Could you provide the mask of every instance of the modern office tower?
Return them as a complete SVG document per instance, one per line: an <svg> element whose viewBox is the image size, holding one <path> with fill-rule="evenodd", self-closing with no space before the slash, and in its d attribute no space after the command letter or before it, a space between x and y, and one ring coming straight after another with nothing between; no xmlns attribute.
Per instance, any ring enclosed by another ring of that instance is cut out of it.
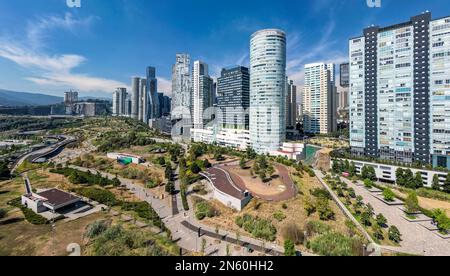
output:
<svg viewBox="0 0 450 276"><path fill-rule="evenodd" d="M249 118L248 109L250 105L249 99L250 95L250 88L249 84L250 80L249 69L241 66L237 66L230 68L222 69L221 75L217 80L217 104L219 112L218 113L218 124L220 128L249 130Z"/></svg>
<svg viewBox="0 0 450 276"><path fill-rule="evenodd" d="M146 78L141 78L140 87L140 101L139 116L139 120L146 124L148 124L150 116L151 108L150 96L148 92L147 85L148 82Z"/></svg>
<svg viewBox="0 0 450 276"><path fill-rule="evenodd" d="M286 127L291 129L296 127L297 121L297 89L296 84L295 86L292 80L285 79L287 84L286 87Z"/></svg>
<svg viewBox="0 0 450 276"><path fill-rule="evenodd" d="M190 110L192 105L191 100L191 89L190 60L190 56L187 54L176 54L176 62L173 66L172 71L172 91L173 95L172 102L172 110L176 109L181 107Z"/></svg>
<svg viewBox="0 0 450 276"><path fill-rule="evenodd" d="M112 115L115 116L120 116L120 112L119 108L120 102L120 92L117 90L113 92L113 98L112 105L113 103L112 110Z"/></svg>
<svg viewBox="0 0 450 276"><path fill-rule="evenodd" d="M337 96L335 82L334 64L316 63L305 65L305 79L303 99L303 104L304 130L306 133L321 134L327 134L337 130L337 104L336 100Z"/></svg>
<svg viewBox="0 0 450 276"><path fill-rule="evenodd" d="M349 63L344 63L340 65L340 86L338 90L338 111L343 111L348 109L349 105L348 98L349 100L349 84L350 80L349 67Z"/></svg>
<svg viewBox="0 0 450 276"><path fill-rule="evenodd" d="M125 111L124 115L128 117L131 117L132 111L132 98L130 94L128 92L126 97L125 104Z"/></svg>
<svg viewBox="0 0 450 276"><path fill-rule="evenodd" d="M145 90L145 81L142 80L145 80L141 78L140 80L139 87L139 102L138 115L138 119L139 121L143 121L144 102L143 98L146 91Z"/></svg>
<svg viewBox="0 0 450 276"><path fill-rule="evenodd" d="M131 98L132 104L131 113L131 117L137 120L139 119L139 115L140 95L140 88L141 78L137 77L133 77L132 80L132 93Z"/></svg>
<svg viewBox="0 0 450 276"><path fill-rule="evenodd" d="M208 108L213 106L214 95L213 86L213 79L209 77L208 72L208 65L200 61L194 62L193 77L192 85L193 91L192 95L193 97L193 109L192 109L194 128L197 129L203 129L203 128L209 120L204 116L205 112Z"/></svg>
<svg viewBox="0 0 450 276"><path fill-rule="evenodd" d="M171 103L172 101L170 97L166 96L162 93L158 93L158 97L160 106L160 112L159 117L166 116L170 115L171 109Z"/></svg>
<svg viewBox="0 0 450 276"><path fill-rule="evenodd" d="M374 26L364 29L364 35L350 40L350 140L352 153L408 163L417 162L450 168L450 115L449 111L450 107L450 53L450 17L435 20L431 20L431 13L427 12L411 17L409 21L383 28Z"/></svg>
<svg viewBox="0 0 450 276"><path fill-rule="evenodd" d="M66 92L64 94L64 102L67 106L67 104L72 104L78 102L78 92L72 91Z"/></svg>
<svg viewBox="0 0 450 276"><path fill-rule="evenodd" d="M153 67L147 67L147 77L146 90L148 95L149 103L149 108L147 113L148 115L147 119L155 119L159 117L158 115L160 112L160 107L158 98L158 94L156 74L156 69Z"/></svg>
<svg viewBox="0 0 450 276"><path fill-rule="evenodd" d="M349 76L350 78L349 71L349 63L342 63L344 64L340 64L340 86L344 88L348 88L349 86L349 80L350 82Z"/></svg>
<svg viewBox="0 0 450 276"><path fill-rule="evenodd" d="M250 49L250 141L253 148L259 153L267 153L278 150L286 138L285 108L286 86L286 35L283 31L275 29L268 29L258 31L251 36Z"/></svg>

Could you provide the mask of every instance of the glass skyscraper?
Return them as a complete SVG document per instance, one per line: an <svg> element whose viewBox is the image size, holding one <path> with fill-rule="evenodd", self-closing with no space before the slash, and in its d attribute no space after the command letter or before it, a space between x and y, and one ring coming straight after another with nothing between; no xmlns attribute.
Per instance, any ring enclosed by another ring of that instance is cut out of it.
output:
<svg viewBox="0 0 450 276"><path fill-rule="evenodd" d="M268 153L272 151L277 151L285 140L286 136L285 107L286 99L286 35L283 31L275 29L268 29L258 31L251 36L250 49L250 141L253 148L259 153Z"/></svg>
<svg viewBox="0 0 450 276"><path fill-rule="evenodd" d="M249 130L249 116L248 112L249 104L249 95L250 91L249 82L250 77L248 68L240 66L235 67L222 70L221 75L217 81L217 104L219 109L218 122L220 128Z"/></svg>

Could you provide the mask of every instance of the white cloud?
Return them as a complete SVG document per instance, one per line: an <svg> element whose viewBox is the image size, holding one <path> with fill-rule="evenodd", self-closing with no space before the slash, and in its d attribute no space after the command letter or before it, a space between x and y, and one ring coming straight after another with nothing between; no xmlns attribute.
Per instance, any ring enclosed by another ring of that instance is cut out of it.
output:
<svg viewBox="0 0 450 276"><path fill-rule="evenodd" d="M35 75L24 78L40 86L44 89L50 87L61 89L61 91L71 89L75 89L81 92L99 92L110 93L117 87L125 87L129 88L128 85L118 81L81 74L72 73L74 69L79 67L88 61L84 56L73 54L48 54L43 49L46 44L46 40L51 30L60 29L74 33L81 27L89 27L94 17L82 19L75 19L72 14L68 13L63 17L54 16L41 18L36 22L30 22L26 31L27 40L21 42L8 37L0 37L0 56L13 62L24 68L28 69Z"/></svg>
<svg viewBox="0 0 450 276"><path fill-rule="evenodd" d="M161 77L157 77L158 83L158 92L162 92L166 95L171 97L172 95L172 84L171 80L166 79Z"/></svg>

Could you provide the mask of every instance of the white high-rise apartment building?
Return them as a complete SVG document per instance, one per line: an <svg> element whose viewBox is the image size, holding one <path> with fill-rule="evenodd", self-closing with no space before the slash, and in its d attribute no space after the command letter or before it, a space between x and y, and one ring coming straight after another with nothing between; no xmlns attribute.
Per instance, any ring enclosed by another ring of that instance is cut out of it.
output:
<svg viewBox="0 0 450 276"><path fill-rule="evenodd" d="M251 36L250 49L250 142L255 151L259 153L267 153L279 150L286 137L286 99L286 35L283 31L275 29L267 29L258 31Z"/></svg>
<svg viewBox="0 0 450 276"><path fill-rule="evenodd" d="M113 116L121 116L125 115L125 108L127 95L127 91L126 88L117 88L113 93L113 108L112 110Z"/></svg>
<svg viewBox="0 0 450 276"><path fill-rule="evenodd" d="M335 81L335 64L316 63L305 65L305 80L303 98L303 116L304 130L306 133L323 134L327 134L337 130L337 95Z"/></svg>
<svg viewBox="0 0 450 276"><path fill-rule="evenodd" d="M450 168L450 17L432 20L431 13L427 12L412 17L409 21L387 27L374 26L364 29L362 36L350 40L350 143L353 154L408 163L415 162L441 167Z"/></svg>
<svg viewBox="0 0 450 276"><path fill-rule="evenodd" d="M208 108L213 106L214 95L213 82L212 78L209 77L208 70L208 66L206 63L199 61L194 62L193 75L192 86L193 90L192 94L193 112L192 111L193 117L194 129L203 129L208 120L204 116L205 112Z"/></svg>

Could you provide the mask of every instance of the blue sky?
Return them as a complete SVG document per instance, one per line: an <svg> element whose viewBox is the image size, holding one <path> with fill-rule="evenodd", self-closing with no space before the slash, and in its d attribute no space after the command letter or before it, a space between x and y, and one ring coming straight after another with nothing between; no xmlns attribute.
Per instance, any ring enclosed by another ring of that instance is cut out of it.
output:
<svg viewBox="0 0 450 276"><path fill-rule="evenodd" d="M0 0L0 88L14 90L60 95L67 89L79 90L85 96L109 96L117 86L129 86L131 76L144 76L146 65L157 67L160 91L170 94L171 68L177 52L189 52L193 60L201 59L210 65L210 74L217 77L222 67L239 64L248 65L249 37L254 31L264 28L280 28L286 31L288 36L288 74L298 85L302 84L304 64L312 62L330 62L341 63L348 59L348 39L361 34L363 28L372 25L388 25L408 20L411 16L430 9L434 18L450 15L450 0L382 0L382 8L369 8L364 0L220 0L81 0L82 8L68 8L65 0Z"/></svg>

